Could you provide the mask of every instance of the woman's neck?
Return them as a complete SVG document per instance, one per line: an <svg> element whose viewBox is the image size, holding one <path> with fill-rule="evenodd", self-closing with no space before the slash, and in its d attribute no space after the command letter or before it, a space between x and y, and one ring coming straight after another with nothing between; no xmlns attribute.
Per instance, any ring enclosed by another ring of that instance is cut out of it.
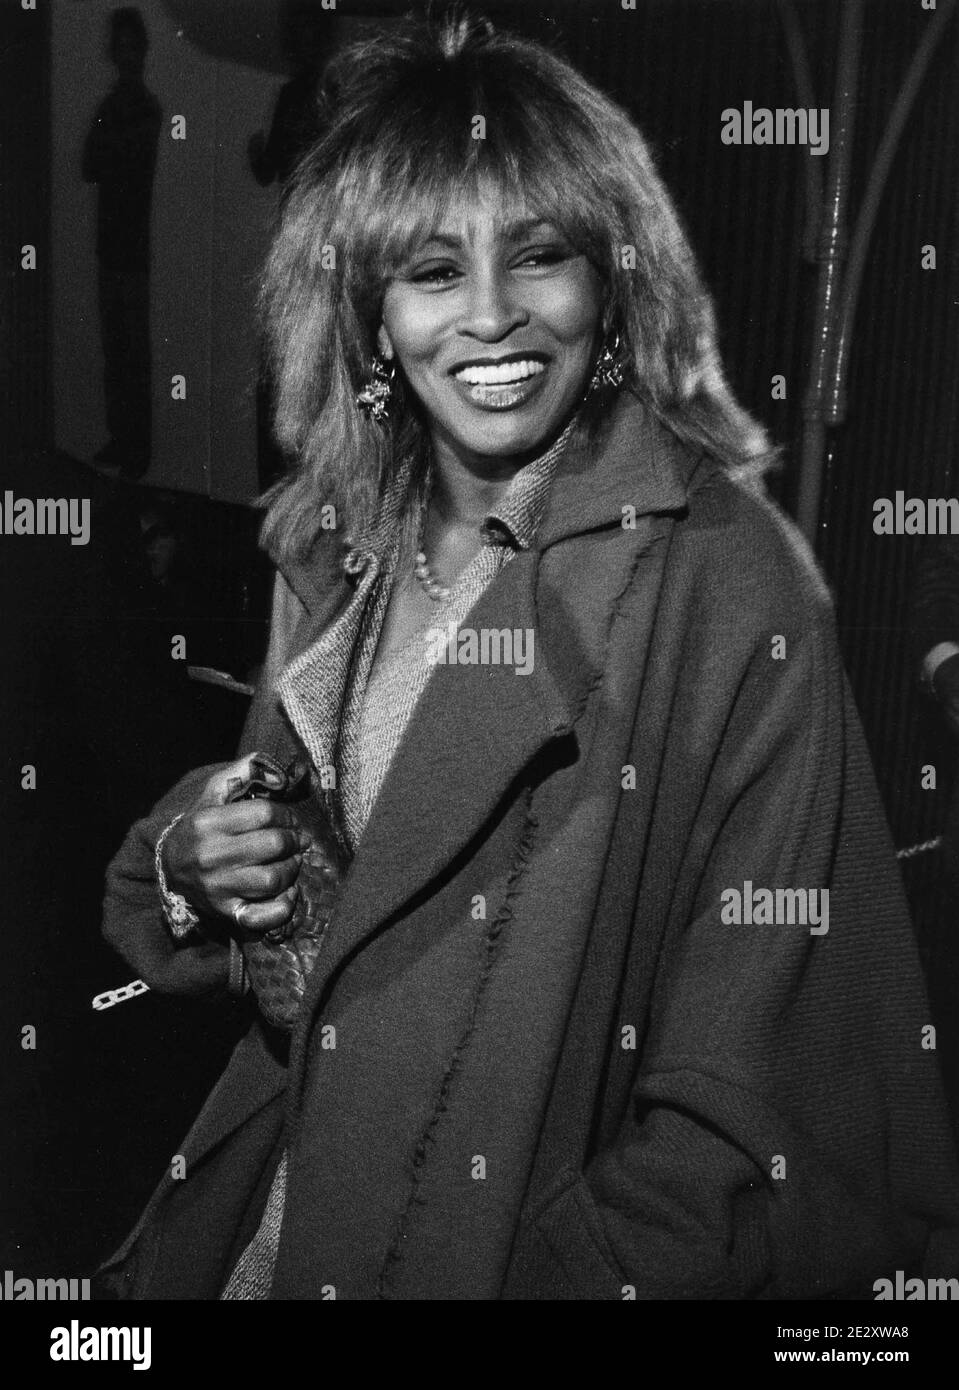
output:
<svg viewBox="0 0 959 1390"><path fill-rule="evenodd" d="M546 454L560 436L559 431L535 449L519 455L499 456L468 454L458 449L447 439L433 435L432 440L432 482L430 510L442 524L452 527L480 525L485 517L497 504L520 469Z"/></svg>
<svg viewBox="0 0 959 1390"><path fill-rule="evenodd" d="M457 461L436 459L434 465L434 476L430 504L431 511L446 526L479 526L484 518L497 504L522 464L516 460L503 460L495 476L479 475Z"/></svg>

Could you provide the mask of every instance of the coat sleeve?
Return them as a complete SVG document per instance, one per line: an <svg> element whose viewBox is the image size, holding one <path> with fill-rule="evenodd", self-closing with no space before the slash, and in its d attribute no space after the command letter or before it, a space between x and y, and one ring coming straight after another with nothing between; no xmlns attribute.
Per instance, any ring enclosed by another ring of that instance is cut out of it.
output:
<svg viewBox="0 0 959 1390"><path fill-rule="evenodd" d="M698 757L696 728L709 721L714 757L696 815L683 840L682 889L677 891L651 991L651 1021L620 1132L589 1163L566 1204L565 1229L555 1240L576 1296L658 1299L872 1297L873 1280L913 1268L938 1278L957 1274L957 1173L939 1084L937 1052L904 897L859 723L835 645L831 617L822 614L790 640L788 659L771 660L769 638L763 636L723 693L716 647L677 722L684 730L687 765ZM764 923L736 920L735 904L760 888L818 890L821 921ZM692 701L719 706L700 721ZM671 821L666 785L660 825Z"/></svg>
<svg viewBox="0 0 959 1390"><path fill-rule="evenodd" d="M107 869L102 929L104 937L152 989L165 993L200 994L225 988L230 948L220 942L191 939L175 944L164 922L158 895L154 859L157 840L175 816L195 806L208 780L231 765L224 762L197 768L181 778L147 815L134 824ZM239 754L259 749L272 753L276 745L273 684L285 661L302 607L280 575L276 576L268 651L241 739Z"/></svg>

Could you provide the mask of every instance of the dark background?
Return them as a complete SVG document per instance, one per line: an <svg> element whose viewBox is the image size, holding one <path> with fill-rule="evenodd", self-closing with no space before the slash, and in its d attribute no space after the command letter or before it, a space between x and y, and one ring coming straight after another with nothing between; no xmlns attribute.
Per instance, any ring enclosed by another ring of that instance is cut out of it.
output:
<svg viewBox="0 0 959 1390"><path fill-rule="evenodd" d="M94 545L0 537L4 665L2 718L4 959L0 974L0 1073L3 1077L0 1265L24 1273L69 1272L103 1254L131 1223L224 1062L243 1020L227 1005L188 1004L147 996L101 1014L88 1009L92 994L128 979L128 969L98 940L102 870L128 825L185 767L231 755L242 708L238 698L192 688L169 670L169 620L151 609L146 581L126 554L143 489L105 481L52 447L49 251L51 58L45 0L34 14L0 0L0 339L5 370L0 382L2 484L19 496L91 496L97 507ZM920 497L954 494L959 420L959 201L957 197L959 22L953 21L934 59L896 159L871 248L853 344L847 423L832 433L816 549L835 598L842 645L896 844L903 847L939 834L954 779L955 751L934 707L918 689L908 610L923 538L873 535L873 501L901 489ZM803 392L807 384L816 270L804 257L804 151L721 145L719 113L728 106L800 106L775 0L639 0L636 13L623 12L618 0L517 1L470 7L555 44L631 111L650 139L714 293L728 372L740 397L785 449L785 467L773 486L788 509L794 503ZM190 552L208 641L252 662L264 632L266 578L255 548L256 515L247 509L183 496L171 500ZM917 0L868 0L851 189L855 213L893 99L930 17ZM904 863L952 1100L956 1103L959 930L936 851ZM282 61L284 4L168 1L195 43L274 71ZM795 6L809 49L817 106L831 106L839 6L838 0L802 0ZM20 790L20 766L31 761L41 769L37 792ZM378 18L409 7L356 2L349 10ZM38 271L21 272L19 247L38 245ZM39 1028L36 1052L20 1049L20 1028L30 1022ZM920 247L937 246L938 270L920 270ZM920 768L936 765L938 789L921 791ZM787 377L787 400L770 399L774 374Z"/></svg>

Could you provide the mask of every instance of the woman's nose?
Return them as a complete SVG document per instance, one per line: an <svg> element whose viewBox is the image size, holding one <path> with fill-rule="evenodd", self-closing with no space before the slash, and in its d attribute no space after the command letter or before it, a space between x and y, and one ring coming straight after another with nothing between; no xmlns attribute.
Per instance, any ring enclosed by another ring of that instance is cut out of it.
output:
<svg viewBox="0 0 959 1390"><path fill-rule="evenodd" d="M469 295L461 331L482 339L494 341L505 337L512 329L528 321L528 313L503 273L488 272L472 278L469 287Z"/></svg>

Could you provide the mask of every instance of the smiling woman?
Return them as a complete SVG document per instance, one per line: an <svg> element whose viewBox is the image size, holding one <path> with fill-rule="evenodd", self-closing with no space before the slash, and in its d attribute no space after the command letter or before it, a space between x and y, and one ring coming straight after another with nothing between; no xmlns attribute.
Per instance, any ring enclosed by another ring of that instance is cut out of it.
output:
<svg viewBox="0 0 959 1390"><path fill-rule="evenodd" d="M555 55L475 22L407 27L345 53L329 78L330 127L302 164L265 272L262 302L278 388L277 430L295 465L267 497L263 539L279 569L269 650L236 763L198 769L135 826L109 871L104 932L155 990L249 989L250 1028L131 1237L100 1274L121 1297L219 1299L585 1299L866 1297L883 1271L903 1267L948 1277L956 1264L959 1199L934 1058L924 1045L927 1008L897 871L837 650L827 592L802 544L762 490L769 443L723 381L710 300L642 137L622 111ZM728 900L753 883L768 884L769 912L729 914ZM791 908L810 894L828 907L817 930Z"/></svg>

